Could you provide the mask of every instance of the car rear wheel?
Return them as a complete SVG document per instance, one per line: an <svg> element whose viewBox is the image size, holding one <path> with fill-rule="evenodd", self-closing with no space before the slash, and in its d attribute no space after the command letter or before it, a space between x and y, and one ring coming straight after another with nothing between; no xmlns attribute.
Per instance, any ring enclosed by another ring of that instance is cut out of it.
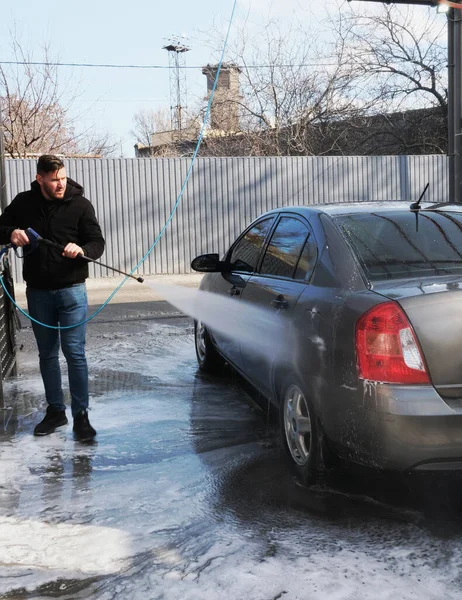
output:
<svg viewBox="0 0 462 600"><path fill-rule="evenodd" d="M280 401L280 419L282 442L291 465L306 486L314 483L317 473L318 463L320 456L319 445L318 426L315 412L307 395L296 379L288 378L283 386Z"/></svg>
<svg viewBox="0 0 462 600"><path fill-rule="evenodd" d="M224 362L212 343L206 326L200 321L195 321L194 325L195 329L195 347L197 359L200 369L209 373L217 373L222 369Z"/></svg>

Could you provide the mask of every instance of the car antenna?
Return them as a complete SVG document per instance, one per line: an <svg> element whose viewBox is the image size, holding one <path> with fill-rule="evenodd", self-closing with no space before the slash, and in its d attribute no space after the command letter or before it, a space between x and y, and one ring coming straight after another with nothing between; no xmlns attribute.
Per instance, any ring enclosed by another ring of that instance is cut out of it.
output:
<svg viewBox="0 0 462 600"><path fill-rule="evenodd" d="M422 193L417 202L412 203L410 206L410 210L419 210L420 208L420 203L427 190L429 186L429 182L428 182L425 187Z"/></svg>

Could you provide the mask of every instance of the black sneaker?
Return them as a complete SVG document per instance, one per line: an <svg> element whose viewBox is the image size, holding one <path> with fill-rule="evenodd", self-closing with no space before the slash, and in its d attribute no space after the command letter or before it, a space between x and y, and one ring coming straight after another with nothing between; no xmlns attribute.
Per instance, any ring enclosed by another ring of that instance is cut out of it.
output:
<svg viewBox="0 0 462 600"><path fill-rule="evenodd" d="M56 430L56 428L66 425L68 421L64 410L57 410L53 406L49 405L47 408L45 416L42 421L37 424L34 429L34 436L44 436L50 434Z"/></svg>
<svg viewBox="0 0 462 600"><path fill-rule="evenodd" d="M76 414L74 418L73 432L76 439L80 441L91 441L96 436L96 432L89 422L88 415L87 411L83 410Z"/></svg>

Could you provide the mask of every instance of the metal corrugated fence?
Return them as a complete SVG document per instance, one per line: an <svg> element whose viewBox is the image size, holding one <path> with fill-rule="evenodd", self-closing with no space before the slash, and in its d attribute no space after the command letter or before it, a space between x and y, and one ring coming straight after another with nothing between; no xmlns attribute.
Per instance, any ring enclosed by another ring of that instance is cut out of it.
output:
<svg viewBox="0 0 462 600"><path fill-rule="evenodd" d="M190 273L190 262L196 255L207 252L223 253L243 228L261 213L279 206L319 204L330 202L381 200L416 200L428 181L430 186L424 199L435 202L448 201L447 157L439 155L423 156L329 157L275 157L201 158L197 159L176 214L158 245L140 268L141 275ZM169 216L179 194L190 164L187 158L145 159L65 159L68 176L84 186L85 194L93 203L107 242L102 261L124 271L130 271L145 254L156 238ZM35 177L36 161L28 159L6 160L8 199L29 188ZM90 265L90 276L102 277L113 276L113 272L96 265ZM14 259L15 281L22 281L20 261Z"/></svg>

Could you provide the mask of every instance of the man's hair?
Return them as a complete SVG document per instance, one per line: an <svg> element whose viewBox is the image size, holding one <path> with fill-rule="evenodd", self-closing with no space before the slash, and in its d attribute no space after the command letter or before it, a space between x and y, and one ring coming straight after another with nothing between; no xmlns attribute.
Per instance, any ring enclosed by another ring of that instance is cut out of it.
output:
<svg viewBox="0 0 462 600"><path fill-rule="evenodd" d="M57 171L61 169L65 166L61 159L54 155L45 154L40 156L37 163L37 174L44 174Z"/></svg>

